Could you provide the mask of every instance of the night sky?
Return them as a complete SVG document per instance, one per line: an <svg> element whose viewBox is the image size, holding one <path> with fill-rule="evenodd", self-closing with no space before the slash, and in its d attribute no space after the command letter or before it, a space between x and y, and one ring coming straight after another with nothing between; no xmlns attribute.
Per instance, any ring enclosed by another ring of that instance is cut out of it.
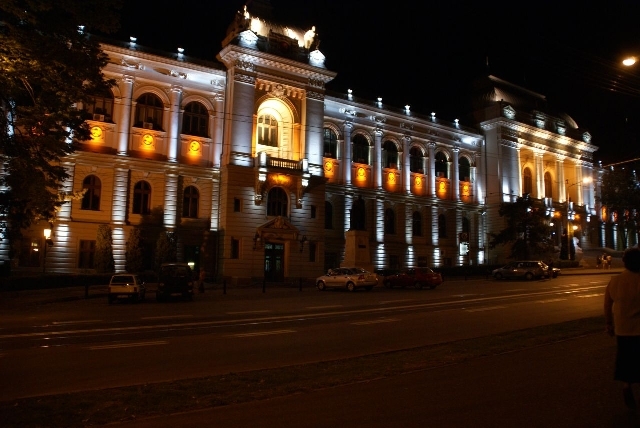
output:
<svg viewBox="0 0 640 428"><path fill-rule="evenodd" d="M469 93L468 86L477 77L488 72L546 96L553 109L566 112L594 136L592 142L600 147L595 158L605 164L640 157L640 64L631 69L623 69L619 62L628 53L640 54L640 2L636 0L599 2L548 0L530 2L466 1L434 1L416 2L397 0L382 5L378 2L271 0L276 22L307 28L315 25L327 68L339 74L327 89L344 93L350 87L356 97L373 100L382 96L383 103L397 107L409 104L413 112L428 114L434 110L441 119L450 120L464 115L462 99ZM123 9L120 32L109 37L124 41L136 35L139 44L174 52L182 46L186 55L212 60L219 51L228 25L247 1L197 0L127 0Z"/></svg>

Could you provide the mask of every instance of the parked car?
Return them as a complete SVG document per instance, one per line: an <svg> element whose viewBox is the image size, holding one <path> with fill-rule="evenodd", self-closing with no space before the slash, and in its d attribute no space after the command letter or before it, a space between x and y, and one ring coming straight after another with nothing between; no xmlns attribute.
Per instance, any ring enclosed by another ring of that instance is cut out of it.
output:
<svg viewBox="0 0 640 428"><path fill-rule="evenodd" d="M156 294L156 300L161 301L171 296L181 296L189 299L193 299L194 283L195 278L190 266L186 263L165 263L161 265Z"/></svg>
<svg viewBox="0 0 640 428"><path fill-rule="evenodd" d="M560 273L560 269L556 268L550 273L547 265L543 262L538 260L539 261L517 261L511 262L500 268L493 270L492 274L494 278L498 279L509 278L521 278L529 280L550 277L556 277Z"/></svg>
<svg viewBox="0 0 640 428"><path fill-rule="evenodd" d="M403 287L412 286L419 288L427 287L431 289L435 288L443 282L443 279L441 274L427 267L417 267L404 269L394 275L385 276L383 280L384 285L389 288L397 286Z"/></svg>
<svg viewBox="0 0 640 428"><path fill-rule="evenodd" d="M361 268L351 267L343 267L331 269L326 274L317 278L316 283L318 290L322 291L328 288L344 288L350 291L354 291L358 288L365 288L366 290L370 290L377 285L378 279L376 274L365 270Z"/></svg>
<svg viewBox="0 0 640 428"><path fill-rule="evenodd" d="M543 262L547 270L547 277L556 278L561 273L561 269L560 268L552 267L550 271L548 264L547 266L547 264Z"/></svg>
<svg viewBox="0 0 640 428"><path fill-rule="evenodd" d="M112 276L108 288L108 303L110 304L118 299L125 298L135 302L144 301L146 289L144 282L136 275L132 274L118 274Z"/></svg>

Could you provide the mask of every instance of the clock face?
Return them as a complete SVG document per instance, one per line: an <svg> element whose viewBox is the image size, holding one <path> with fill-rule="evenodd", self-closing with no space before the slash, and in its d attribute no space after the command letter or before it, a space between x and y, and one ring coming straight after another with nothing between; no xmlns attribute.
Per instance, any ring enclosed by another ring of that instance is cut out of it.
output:
<svg viewBox="0 0 640 428"><path fill-rule="evenodd" d="M150 146L152 145L154 140L152 135L148 134L145 134L142 138L142 143L146 146Z"/></svg>
<svg viewBox="0 0 640 428"><path fill-rule="evenodd" d="M325 164L325 170L330 172L331 171L332 171L333 166L332 162L328 161Z"/></svg>
<svg viewBox="0 0 640 428"><path fill-rule="evenodd" d="M196 141L193 141L190 143L189 150L193 152L197 152L200 151L201 146L200 142Z"/></svg>
<svg viewBox="0 0 640 428"><path fill-rule="evenodd" d="M96 126L95 126L90 129L90 134L93 140L102 138L102 130L100 127Z"/></svg>

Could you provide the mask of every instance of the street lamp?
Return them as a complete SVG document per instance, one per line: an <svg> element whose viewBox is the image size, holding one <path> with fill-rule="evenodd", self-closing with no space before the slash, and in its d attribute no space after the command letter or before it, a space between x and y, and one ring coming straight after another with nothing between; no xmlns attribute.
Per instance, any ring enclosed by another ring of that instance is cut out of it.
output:
<svg viewBox="0 0 640 428"><path fill-rule="evenodd" d="M43 273L45 273L46 269L46 264L47 248L49 245L53 245L53 241L51 239L51 229L46 228L43 232L45 240L44 245L43 269Z"/></svg>

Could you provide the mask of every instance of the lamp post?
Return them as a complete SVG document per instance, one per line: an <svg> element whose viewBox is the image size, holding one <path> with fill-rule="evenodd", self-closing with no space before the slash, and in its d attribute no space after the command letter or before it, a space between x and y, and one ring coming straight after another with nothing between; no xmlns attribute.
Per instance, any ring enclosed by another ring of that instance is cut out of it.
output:
<svg viewBox="0 0 640 428"><path fill-rule="evenodd" d="M43 268L43 273L47 272L46 271L46 266L47 248L49 245L50 240L51 242L51 229L44 229L43 233L45 238L44 247Z"/></svg>

